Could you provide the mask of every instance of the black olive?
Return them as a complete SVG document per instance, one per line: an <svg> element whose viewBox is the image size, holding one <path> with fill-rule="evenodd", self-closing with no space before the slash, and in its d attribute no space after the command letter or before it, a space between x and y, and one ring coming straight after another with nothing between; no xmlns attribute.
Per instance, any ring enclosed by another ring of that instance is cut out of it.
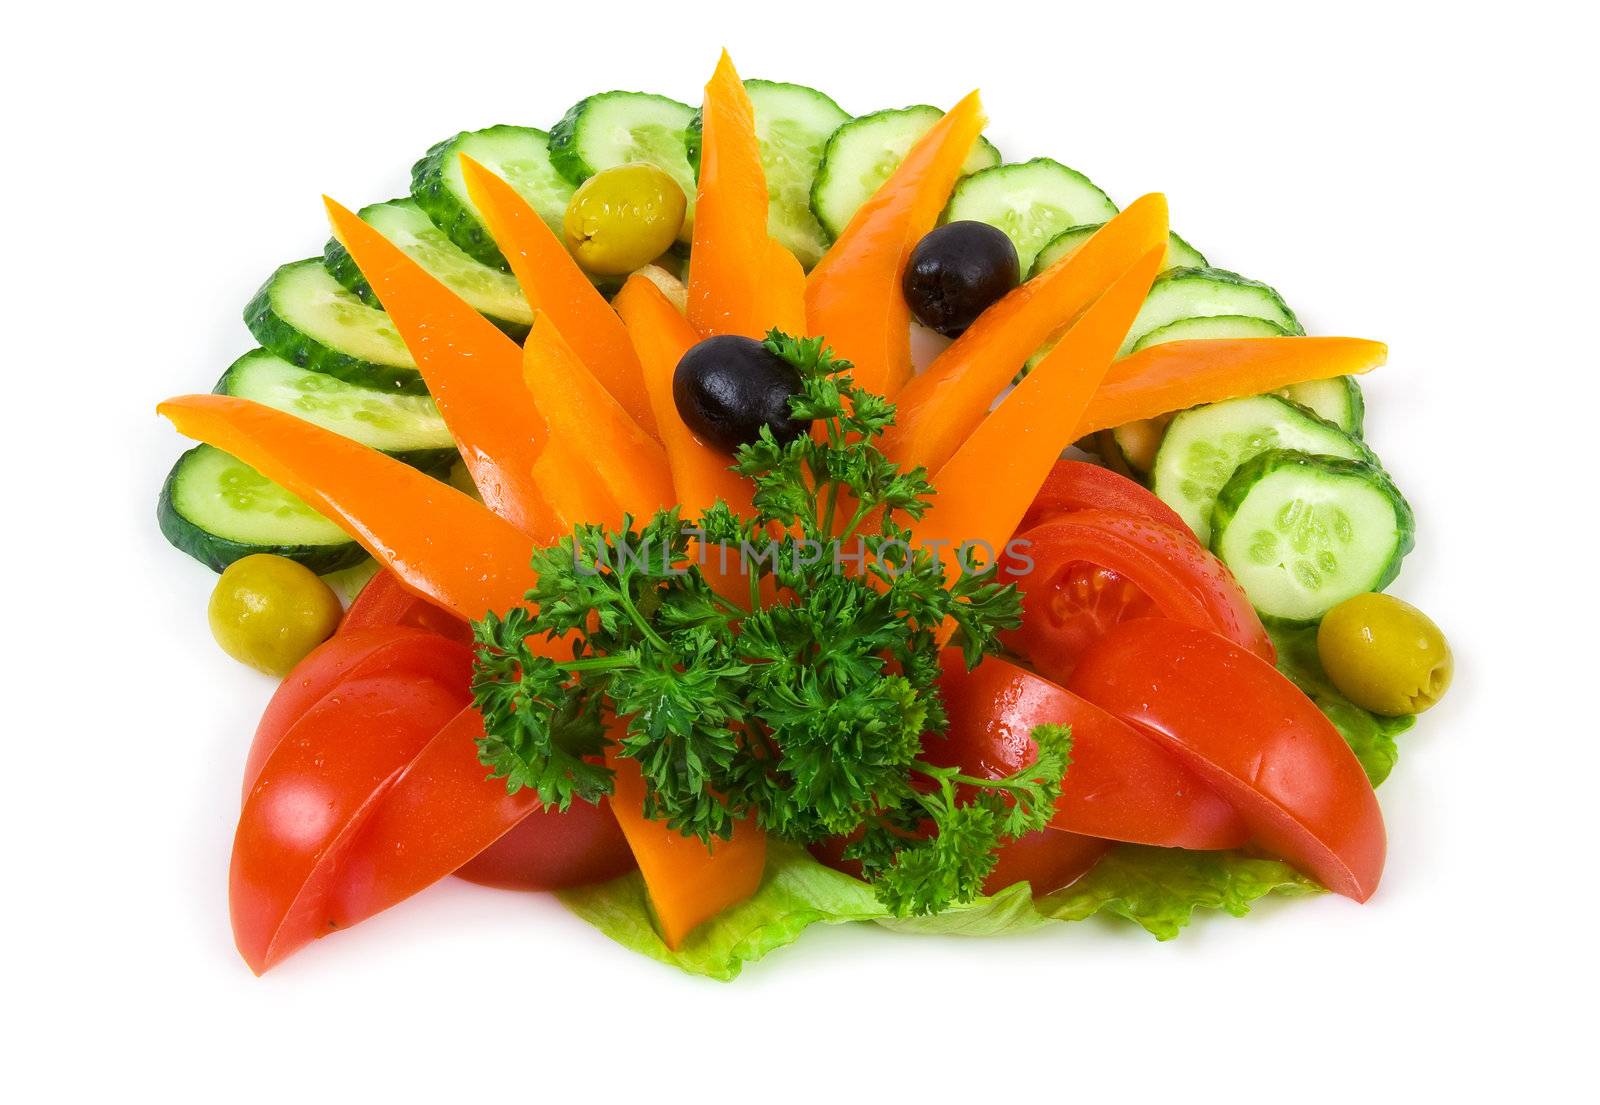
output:
<svg viewBox="0 0 1600 1105"><path fill-rule="evenodd" d="M809 431L811 421L792 419L788 400L802 390L798 371L762 343L739 335L718 335L699 342L685 353L673 375L673 397L679 414L690 429L706 441L731 453L740 445L758 441L761 427L769 426L776 440L783 444Z"/></svg>
<svg viewBox="0 0 1600 1105"><path fill-rule="evenodd" d="M913 315L924 325L946 336L957 337L987 308L1017 286L1020 280L1019 259L1014 245L1003 231L978 221L958 221L941 226L925 235L913 249L903 280L903 293Z"/></svg>

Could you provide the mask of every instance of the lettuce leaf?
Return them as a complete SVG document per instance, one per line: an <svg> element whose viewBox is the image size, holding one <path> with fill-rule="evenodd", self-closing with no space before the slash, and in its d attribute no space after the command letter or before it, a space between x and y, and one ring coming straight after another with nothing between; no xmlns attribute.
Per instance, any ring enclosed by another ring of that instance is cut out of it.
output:
<svg viewBox="0 0 1600 1105"><path fill-rule="evenodd" d="M1268 628L1277 650L1279 670L1296 684L1323 712L1347 740L1375 788L1387 778L1398 759L1397 737L1414 726L1415 716L1394 718L1380 717L1355 705L1335 688L1323 670L1316 648L1317 628L1313 627L1282 629Z"/></svg>
<svg viewBox="0 0 1600 1105"><path fill-rule="evenodd" d="M773 842L765 875L755 895L697 929L677 952L666 947L657 933L643 883L637 872L608 883L562 892L565 905L619 944L690 973L724 981L735 979L745 965L795 941L808 926L869 921L898 932L991 937L1025 931L1052 922L1078 921L1099 915L1137 924L1159 940L1174 939L1202 908L1244 917L1255 902L1269 895L1296 896L1321 892L1320 886L1280 861L1233 852L1195 852L1123 844L1115 847L1089 872L1066 889L1035 899L1024 882L936 916L897 918L888 914L868 884L823 865L802 848ZM1279 654L1278 668L1313 700L1349 743L1375 787L1389 775L1399 755L1395 738L1413 725L1415 718L1381 718L1351 703L1326 678L1316 651L1316 628L1270 630Z"/></svg>
<svg viewBox="0 0 1600 1105"><path fill-rule="evenodd" d="M1115 848L1089 873L1065 890L1035 900L1026 882L931 917L891 917L866 883L822 865L802 848L773 843L764 878L755 895L697 929L677 952L666 947L656 931L643 884L637 872L604 884L566 891L559 895L568 908L621 945L692 974L730 982L745 965L795 941L809 925L870 921L900 932L968 936L996 936L1025 931L1053 921L1077 921L1101 913L1135 922L1163 941L1177 935L1198 908L1219 909L1241 917L1254 901L1269 894L1307 894L1320 888L1281 862L1228 853L1202 853L1124 845Z"/></svg>
<svg viewBox="0 0 1600 1105"><path fill-rule="evenodd" d="M1274 893L1290 896L1322 892L1318 885L1281 861L1252 857L1236 852L1198 852L1123 844L1106 855L1090 872L1067 888L1037 900L1034 906L1044 916L1061 921L1080 920L1102 911L1135 922L1161 941L1172 939L1189 923L1196 909L1219 909L1239 918L1246 915L1255 901Z"/></svg>

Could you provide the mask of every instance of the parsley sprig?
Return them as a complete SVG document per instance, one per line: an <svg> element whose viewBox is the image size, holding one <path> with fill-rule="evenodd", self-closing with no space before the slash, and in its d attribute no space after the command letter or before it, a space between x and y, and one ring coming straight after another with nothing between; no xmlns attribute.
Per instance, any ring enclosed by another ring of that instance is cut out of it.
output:
<svg viewBox="0 0 1600 1105"><path fill-rule="evenodd" d="M1040 725L1035 763L1005 779L980 779L924 760L924 740L938 740L948 725L937 687L941 630L948 623L969 667L998 649L995 635L1021 621L1017 589L997 583L994 566L948 578L946 567L915 542L907 524L923 516L935 491L922 468L902 472L874 443L895 418L892 403L855 387L849 368L817 339L794 339L773 330L765 345L795 368L802 384L790 410L821 430L781 444L768 432L736 452L734 470L753 482L754 517L741 517L720 501L689 525L676 510L661 511L640 526L629 516L615 529L591 523L532 555L539 582L527 595L529 605L477 622L474 700L485 721L479 759L513 791L532 787L547 806L596 801L613 787L607 757L636 760L645 783L645 815L707 842L728 836L738 821L751 818L769 833L801 844L841 836L884 902L898 914L929 914L978 896L1002 842L1045 827L1070 761L1070 732ZM570 641L571 659L556 660L529 646L538 639ZM722 581L748 575L747 584L712 586L712 568Z"/></svg>

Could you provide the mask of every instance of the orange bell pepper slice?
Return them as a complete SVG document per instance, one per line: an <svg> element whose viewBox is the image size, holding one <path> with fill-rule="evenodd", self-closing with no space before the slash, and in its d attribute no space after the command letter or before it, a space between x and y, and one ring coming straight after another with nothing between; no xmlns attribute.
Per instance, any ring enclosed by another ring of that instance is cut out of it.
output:
<svg viewBox="0 0 1600 1105"><path fill-rule="evenodd" d="M1346 337L1272 337L1178 341L1153 346L1116 361L1079 421L1074 437L1206 403L1269 392L1299 382L1365 373L1386 363L1387 346L1382 342Z"/></svg>
<svg viewBox="0 0 1600 1105"><path fill-rule="evenodd" d="M1075 427L1112 362L1163 263L1166 245L1164 239L1118 278L1067 331L1057 345L982 423L933 478L938 492L927 514L912 529L920 542L940 541L954 549L969 541L987 544L987 555L997 555L1016 528L1063 450L1075 440Z"/></svg>
<svg viewBox="0 0 1600 1105"><path fill-rule="evenodd" d="M901 287L904 266L915 243L933 227L961 173L961 169L985 122L977 91L958 103L918 141L888 180L862 206L806 280L806 313L809 334L823 336L836 353L854 362L854 380L862 389L892 398L910 376L909 313Z"/></svg>
<svg viewBox="0 0 1600 1105"><path fill-rule="evenodd" d="M636 424L571 349L548 315L538 312L524 347L524 375L528 389L538 396L541 410L546 414L552 438L583 459L602 489L636 520L650 517L657 510L672 505L673 494L666 456L660 444ZM621 518L596 515L581 521L617 523Z"/></svg>
<svg viewBox="0 0 1600 1105"><path fill-rule="evenodd" d="M775 239L768 239L764 266L760 282L761 304L760 317L766 320L767 329L775 328L790 336L804 336L808 333L805 304L806 274L799 260L785 247ZM752 336L765 337L766 329L761 334Z"/></svg>
<svg viewBox="0 0 1600 1105"><path fill-rule="evenodd" d="M705 89L702 113L702 154L694 223L687 312L690 322L701 335L738 334L760 339L773 324L764 307L763 275L770 262L767 235L768 195L754 124L753 107L726 50Z"/></svg>
<svg viewBox="0 0 1600 1105"><path fill-rule="evenodd" d="M545 423L521 380L521 352L517 344L366 222L333 200L323 197L335 235L347 249L378 296L412 354L487 506L542 543L555 534L553 513L533 482L532 467L545 437Z"/></svg>
<svg viewBox="0 0 1600 1105"><path fill-rule="evenodd" d="M620 522L624 510L600 481L593 465L583 451L561 436L552 436L533 467L534 478L544 493L562 529L562 536L570 535L577 524L596 523L613 526Z"/></svg>
<svg viewBox="0 0 1600 1105"><path fill-rule="evenodd" d="M466 188L501 252L506 257L533 311L547 314L578 357L639 426L654 434L655 422L641 379L638 360L621 322L563 244L527 202L509 184L464 153L460 157Z"/></svg>
<svg viewBox="0 0 1600 1105"><path fill-rule="evenodd" d="M676 498L688 516L697 517L720 498L738 513L747 516L751 513L751 484L731 471L731 457L696 437L678 414L672 390L675 369L685 353L699 340L697 334L656 285L642 276L631 276L612 303L620 316L637 353L666 454Z"/></svg>
<svg viewBox="0 0 1600 1105"><path fill-rule="evenodd" d="M608 754L607 761L615 772L611 807L640 868L665 944L676 951L695 927L754 894L760 884L766 861L766 834L749 821L737 824L730 839L715 841L710 849L697 838L685 837L662 822L647 820L642 813L646 789L637 761Z"/></svg>
<svg viewBox="0 0 1600 1105"><path fill-rule="evenodd" d="M971 327L896 395L896 423L882 436L881 449L905 469L921 465L934 472L944 465L988 414L994 398L1002 392L1028 358L1090 305L1114 280L1151 249L1166 239L1168 224L1166 199L1158 193L1141 197L1092 236L1082 247L1010 292L978 317Z"/></svg>
<svg viewBox="0 0 1600 1105"><path fill-rule="evenodd" d="M519 606L537 578L529 564L532 543L526 534L462 492L388 456L301 419L248 400L218 395L190 395L167 400L157 408L180 433L225 451L280 484L346 531L415 593L471 621Z"/></svg>

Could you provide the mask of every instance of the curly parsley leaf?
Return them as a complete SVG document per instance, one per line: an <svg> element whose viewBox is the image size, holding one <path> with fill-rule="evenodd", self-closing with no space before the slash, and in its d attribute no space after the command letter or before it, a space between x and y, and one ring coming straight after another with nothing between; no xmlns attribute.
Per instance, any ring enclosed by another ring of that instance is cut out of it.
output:
<svg viewBox="0 0 1600 1105"><path fill-rule="evenodd" d="M636 760L645 783L645 815L707 842L729 835L739 819L754 818L769 834L796 844L847 836L884 905L897 915L928 915L978 896L1001 843L1045 824L1069 762L1070 736L1041 726L1036 764L1006 779L978 779L921 762L923 738L948 724L937 686L947 625L970 667L997 648L997 635L1021 620L1017 589L998 583L994 566L948 581L945 567L905 527L924 513L934 492L923 469L901 471L874 443L894 419L893 404L856 388L848 365L821 342L772 332L766 347L793 366L802 383L790 410L821 430L781 444L767 431L737 451L732 468L752 482L753 517L743 518L719 501L689 525L673 509L611 529L591 522L532 556L538 580L523 608L479 622L474 697L486 723L479 758L512 789L531 787L550 805L596 800L611 788L607 754ZM747 608L717 593L703 569L708 554L749 574ZM554 660L547 642L564 641L572 660Z"/></svg>

